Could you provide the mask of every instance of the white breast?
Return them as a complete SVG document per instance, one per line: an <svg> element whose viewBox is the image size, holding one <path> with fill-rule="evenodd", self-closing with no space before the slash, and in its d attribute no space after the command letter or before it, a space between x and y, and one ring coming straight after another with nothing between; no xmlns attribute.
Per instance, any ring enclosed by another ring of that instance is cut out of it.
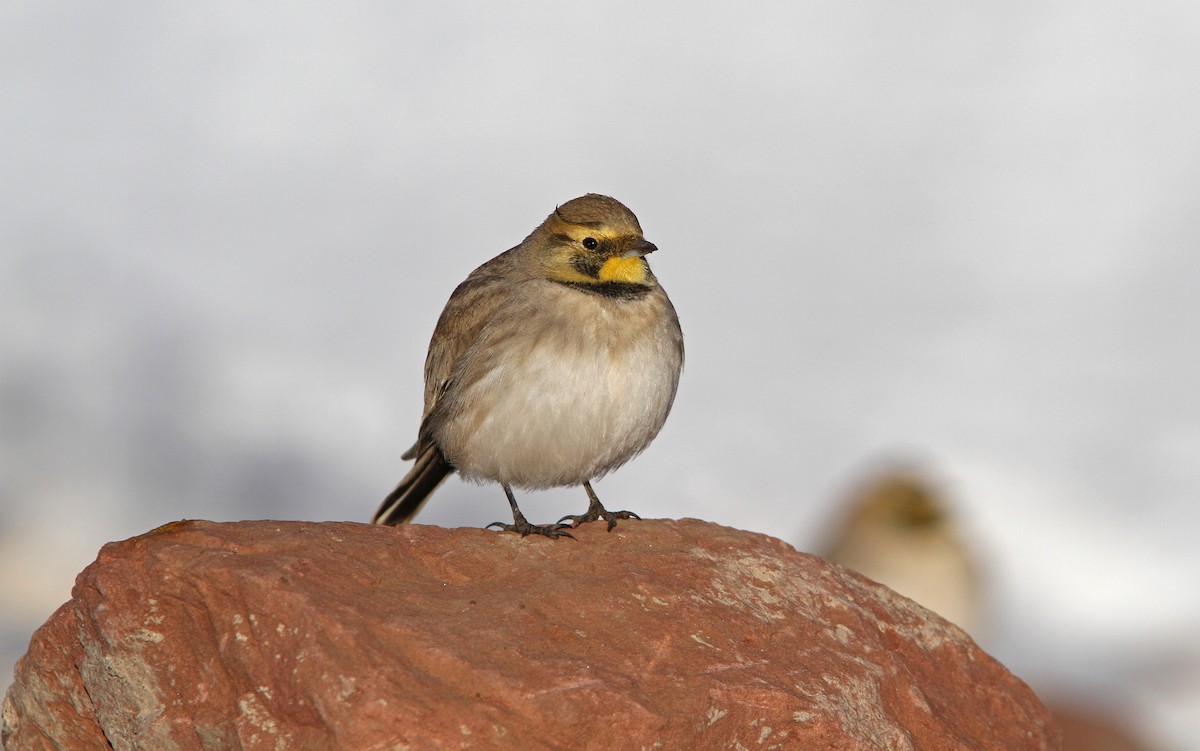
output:
<svg viewBox="0 0 1200 751"><path fill-rule="evenodd" d="M529 331L502 337L507 355L488 357L488 367L469 387L455 397L459 409L434 433L446 456L466 479L496 481L527 489L574 485L602 476L640 453L658 433L671 407L680 369L679 351L659 316L614 315L607 307L583 326L552 326L536 335Z"/></svg>

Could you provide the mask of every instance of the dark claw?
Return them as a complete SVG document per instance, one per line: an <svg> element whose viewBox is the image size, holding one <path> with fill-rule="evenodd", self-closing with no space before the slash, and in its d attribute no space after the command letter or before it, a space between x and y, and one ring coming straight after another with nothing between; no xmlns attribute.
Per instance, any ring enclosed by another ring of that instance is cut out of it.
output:
<svg viewBox="0 0 1200 751"><path fill-rule="evenodd" d="M556 524L575 528L584 523L602 519L606 520L608 532L612 530L616 525L618 519L635 519L640 520L640 516L630 511L622 511L610 512L602 508L596 513L589 512L578 515L568 515L561 518ZM571 525L563 525L569 520Z"/></svg>
<svg viewBox="0 0 1200 751"><path fill-rule="evenodd" d="M565 521L570 520L572 528L577 527L584 523L604 518L607 522L607 528L610 533L615 526L618 519L641 519L638 515L629 511L621 511L611 512L604 508L589 482L583 482L582 486L585 490L589 499L589 506L586 512L580 515L568 515L559 520L558 524L562 526Z"/></svg>
<svg viewBox="0 0 1200 751"><path fill-rule="evenodd" d="M570 526L559 523L552 525L534 525L527 522L510 524L501 522L490 523L486 528L495 527L502 531L517 532L523 537L533 534L545 536L552 539L560 537L576 538L566 530Z"/></svg>
<svg viewBox="0 0 1200 751"><path fill-rule="evenodd" d="M501 483L513 513L514 522L510 524L499 522L490 523L486 528L496 527L503 531L517 532L523 537L533 534L545 536L552 539L564 536L575 540L574 536L563 530L569 526L558 523L551 525L534 525L529 523L519 509L510 485Z"/></svg>

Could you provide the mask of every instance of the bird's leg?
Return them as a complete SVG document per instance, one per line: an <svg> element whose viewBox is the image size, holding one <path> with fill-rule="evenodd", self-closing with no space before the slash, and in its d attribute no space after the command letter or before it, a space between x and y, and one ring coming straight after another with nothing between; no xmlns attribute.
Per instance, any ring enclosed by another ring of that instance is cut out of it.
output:
<svg viewBox="0 0 1200 751"><path fill-rule="evenodd" d="M570 526L560 522L552 525L533 525L528 522L519 508L510 485L501 483L506 495L513 514L513 524L508 524L497 522L487 525L487 528L496 527L503 531L510 531L519 533L523 537L533 533L553 538L563 536L575 539L569 532L564 530Z"/></svg>
<svg viewBox="0 0 1200 751"><path fill-rule="evenodd" d="M590 484L590 481L584 481L583 486L589 498L589 507L584 514L564 516L558 523L562 524L570 519L571 526L577 527L583 523L603 519L607 521L609 532L615 527L617 519L641 519L638 515L627 510L613 512L606 510L598 498Z"/></svg>

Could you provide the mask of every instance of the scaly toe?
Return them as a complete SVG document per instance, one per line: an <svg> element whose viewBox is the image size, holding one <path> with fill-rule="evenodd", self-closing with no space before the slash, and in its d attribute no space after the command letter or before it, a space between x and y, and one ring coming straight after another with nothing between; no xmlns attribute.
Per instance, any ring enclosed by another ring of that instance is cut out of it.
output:
<svg viewBox="0 0 1200 751"><path fill-rule="evenodd" d="M617 519L642 519L635 513L630 511L624 510L615 512L607 512L602 516L607 522L607 528L610 532L616 525Z"/></svg>
<svg viewBox="0 0 1200 751"><path fill-rule="evenodd" d="M500 531L517 532L523 537L533 534L544 536L553 539L564 537L575 539L567 530L570 526L559 523L548 525L534 525L527 522L523 524L511 524L500 522L489 523L486 528L497 527Z"/></svg>
<svg viewBox="0 0 1200 751"><path fill-rule="evenodd" d="M557 523L560 525L569 520L571 528L576 528L585 523L604 519L607 523L607 528L609 532L615 527L618 519L636 519L641 520L640 516L633 512L625 510L612 512L605 510L594 513L587 513L579 515L568 515L561 518Z"/></svg>

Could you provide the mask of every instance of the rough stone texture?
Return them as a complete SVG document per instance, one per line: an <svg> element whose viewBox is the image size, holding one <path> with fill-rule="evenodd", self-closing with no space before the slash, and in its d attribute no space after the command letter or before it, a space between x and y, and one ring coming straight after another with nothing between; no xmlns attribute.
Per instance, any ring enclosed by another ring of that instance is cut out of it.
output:
<svg viewBox="0 0 1200 751"><path fill-rule="evenodd" d="M1029 689L976 646L962 631L880 585L767 537L698 521L628 521L609 534L600 523L587 525L570 541L414 525L391 528L345 523L179 522L107 547L78 578L72 597L36 634L4 702L6 749L595 749L1021 750L1059 747L1048 714Z"/></svg>

